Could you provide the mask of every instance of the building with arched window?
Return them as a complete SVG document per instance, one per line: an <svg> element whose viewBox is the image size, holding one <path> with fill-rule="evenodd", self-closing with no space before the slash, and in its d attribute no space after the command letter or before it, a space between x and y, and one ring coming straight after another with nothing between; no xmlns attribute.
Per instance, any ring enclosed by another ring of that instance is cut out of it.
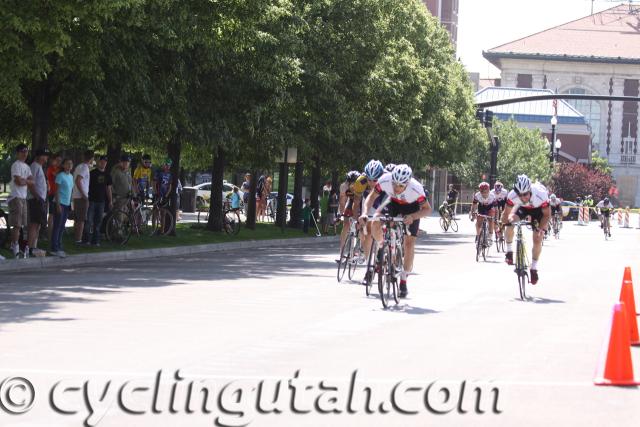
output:
<svg viewBox="0 0 640 427"><path fill-rule="evenodd" d="M621 5L532 35L483 52L484 57L501 70L501 85L507 87L547 89L560 93L640 96L640 6ZM639 118L637 102L579 101L568 102L585 117L591 131L591 148L610 161L620 192L620 203L627 205L640 206L640 156L638 152L638 130ZM562 132L560 122L557 131Z"/></svg>

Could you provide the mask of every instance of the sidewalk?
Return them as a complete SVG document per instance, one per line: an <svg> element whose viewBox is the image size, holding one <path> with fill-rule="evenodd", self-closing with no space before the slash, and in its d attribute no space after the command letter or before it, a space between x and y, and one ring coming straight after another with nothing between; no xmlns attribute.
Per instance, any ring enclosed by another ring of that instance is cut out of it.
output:
<svg viewBox="0 0 640 427"><path fill-rule="evenodd" d="M242 249L248 249L297 246L308 244L318 244L338 241L339 236L326 236L322 237L308 237L262 240L244 240L236 242L231 242L158 248L116 251L96 253L84 253L61 258L50 256L37 258L0 260L0 273L8 272L31 271L38 269L50 268L73 267L95 264L106 263L112 264L122 261L166 257L182 257L195 254L210 252L218 252Z"/></svg>

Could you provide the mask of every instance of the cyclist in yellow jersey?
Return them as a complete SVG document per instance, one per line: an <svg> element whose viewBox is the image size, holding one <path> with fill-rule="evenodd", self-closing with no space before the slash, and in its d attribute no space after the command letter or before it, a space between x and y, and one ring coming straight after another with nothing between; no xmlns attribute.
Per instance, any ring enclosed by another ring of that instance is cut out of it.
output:
<svg viewBox="0 0 640 427"><path fill-rule="evenodd" d="M149 194L149 190L151 187L152 176L151 161L151 157L146 154L142 156L142 161L136 168L134 172L133 179L133 189L136 191L143 204Z"/></svg>

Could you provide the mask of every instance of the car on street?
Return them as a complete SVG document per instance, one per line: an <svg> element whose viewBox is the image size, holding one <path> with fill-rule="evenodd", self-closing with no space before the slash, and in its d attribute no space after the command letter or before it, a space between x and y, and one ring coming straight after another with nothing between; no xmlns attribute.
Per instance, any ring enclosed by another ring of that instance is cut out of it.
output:
<svg viewBox="0 0 640 427"><path fill-rule="evenodd" d="M287 194L286 196L287 200L287 206L291 206L294 197L292 194L288 193ZM278 192L271 192L269 196L269 199L272 199L277 198Z"/></svg>
<svg viewBox="0 0 640 427"><path fill-rule="evenodd" d="M211 194L211 182L205 182L192 187L183 187L186 189L196 189L196 206L201 206L205 204L209 203L210 198ZM222 195L223 199L229 194L233 191L233 185L224 180L223 185L223 190Z"/></svg>
<svg viewBox="0 0 640 427"><path fill-rule="evenodd" d="M578 220L578 206L575 202L564 200L561 203L563 220Z"/></svg>

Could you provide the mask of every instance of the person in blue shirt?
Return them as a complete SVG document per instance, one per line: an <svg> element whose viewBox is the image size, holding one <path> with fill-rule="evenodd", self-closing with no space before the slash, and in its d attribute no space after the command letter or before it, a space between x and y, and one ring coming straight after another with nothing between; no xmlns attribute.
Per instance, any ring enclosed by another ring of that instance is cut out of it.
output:
<svg viewBox="0 0 640 427"><path fill-rule="evenodd" d="M71 172L74 162L70 159L64 159L62 166L62 171L57 174L55 181L57 187L55 200L56 206L54 213L54 219L50 253L55 256L66 257L62 247L62 238L71 206L71 197L74 184Z"/></svg>
<svg viewBox="0 0 640 427"><path fill-rule="evenodd" d="M234 210L239 210L240 208L240 204L242 196L237 186L234 186L232 192L230 196L231 202L231 209Z"/></svg>
<svg viewBox="0 0 640 427"><path fill-rule="evenodd" d="M155 193L160 199L164 199L171 194L172 180L172 175L170 169L172 163L171 159L166 159L161 168L161 169L156 172L155 179Z"/></svg>

